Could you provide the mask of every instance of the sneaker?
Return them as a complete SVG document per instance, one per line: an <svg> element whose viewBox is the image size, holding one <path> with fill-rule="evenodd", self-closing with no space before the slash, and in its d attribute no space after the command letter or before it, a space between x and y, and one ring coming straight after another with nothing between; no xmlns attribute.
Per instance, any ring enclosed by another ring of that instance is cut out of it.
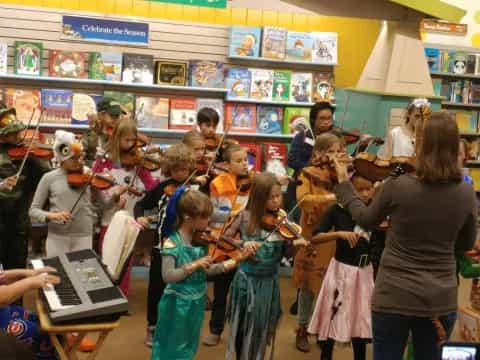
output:
<svg viewBox="0 0 480 360"><path fill-rule="evenodd" d="M155 326L148 326L147 328L145 340L144 339L145 345L147 345L148 347L152 347L154 331L155 330Z"/></svg>
<svg viewBox="0 0 480 360"><path fill-rule="evenodd" d="M202 341L204 345L209 346L217 346L220 341L220 335L210 333L205 337L204 337L203 341Z"/></svg>

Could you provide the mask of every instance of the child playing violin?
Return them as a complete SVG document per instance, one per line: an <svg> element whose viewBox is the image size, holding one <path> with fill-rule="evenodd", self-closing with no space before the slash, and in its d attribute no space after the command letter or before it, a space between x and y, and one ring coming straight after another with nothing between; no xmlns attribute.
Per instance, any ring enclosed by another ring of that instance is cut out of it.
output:
<svg viewBox="0 0 480 360"><path fill-rule="evenodd" d="M163 173L167 178L146 194L135 206L135 215L139 217L143 216L145 210L150 210L157 209L158 212L157 231L158 238L156 238L151 250L151 263L149 273L149 278L147 304L147 332L145 343L149 346L151 346L153 334L158 317L158 304L165 288L165 284L162 279L161 271L162 265L160 252L163 246L163 241L166 236L164 232L165 219L167 203L177 187L184 184L195 170L195 158L191 149L183 144L177 144L171 146L165 151L163 163Z"/></svg>
<svg viewBox="0 0 480 360"><path fill-rule="evenodd" d="M208 107L204 107L199 110L197 114L197 129L202 135L206 139L215 139L216 135L216 131L219 123L219 116L216 110Z"/></svg>
<svg viewBox="0 0 480 360"><path fill-rule="evenodd" d="M83 138L82 143L86 153L86 161L89 166L93 164L97 157L102 157L106 154L108 141L113 132L113 129L120 119L121 115L126 115L126 112L124 111L119 103L108 97L103 97L97 105L97 114L90 114L89 116L90 128Z"/></svg>
<svg viewBox="0 0 480 360"><path fill-rule="evenodd" d="M82 196L83 189L72 187L68 182L68 174L75 172L81 173L84 169L82 144L75 139L75 134L58 129L55 134L54 150L55 158L60 167L45 174L40 181L36 190L30 209L30 216L33 222L48 223L48 234L46 242L46 254L50 257L73 251L92 248L93 228L96 216L92 207L90 187L86 188ZM48 202L50 210L43 210ZM76 202L77 203L72 213L70 213Z"/></svg>
<svg viewBox="0 0 480 360"><path fill-rule="evenodd" d="M28 213L30 198L43 174L51 169L49 162L29 155L20 174L19 173L23 157L19 159L10 156L9 151L22 142L25 125L16 119L16 109L7 107L0 102L0 223L0 261L5 269L22 268L26 267L28 234L30 226Z"/></svg>
<svg viewBox="0 0 480 360"><path fill-rule="evenodd" d="M259 359L265 359L268 344L273 355L275 342L275 335L281 313L278 273L280 262L288 245L278 230L262 223L265 217L278 211L282 202L282 195L281 186L274 174L268 173L259 173L254 176L248 202L245 210L240 212L225 232L224 237L233 238L238 232L244 248L248 248L256 251L254 260L241 263L231 285L230 298L227 310L227 317L230 329L226 359L232 359L235 353L238 360ZM293 245L298 246L307 244L303 238L293 240Z"/></svg>
<svg viewBox="0 0 480 360"><path fill-rule="evenodd" d="M237 261L231 259L217 264L212 264L212 260L207 254L206 247L193 244L193 238L195 233L206 229L213 209L209 198L199 191L180 187L170 200L167 210L167 221L170 225L161 252L163 258L162 263L162 275L167 286L158 306L158 319L155 330L151 360L193 359L197 351L201 326L203 321L207 286L207 276L217 275L229 271L237 266ZM252 252L246 249L238 261L248 257Z"/></svg>
<svg viewBox="0 0 480 360"><path fill-rule="evenodd" d="M144 196L144 191L149 191L157 185L157 181L153 179L149 171L142 166L139 161L137 143L137 130L135 122L129 119L121 119L114 128L112 135L108 144L108 151L105 157L97 158L93 167L93 173L106 173L112 176L117 185L107 190L100 191L98 197L102 208L101 225L99 237L99 253L102 254L103 239L107 229L115 213L119 210L126 210L132 217L134 213L135 204ZM120 282L120 287L125 295L128 296L129 282L130 275L133 264L133 258L131 258L127 268ZM143 216L136 220L142 227L149 227L149 222Z"/></svg>
<svg viewBox="0 0 480 360"><path fill-rule="evenodd" d="M229 169L229 172L218 176L210 183L210 197L214 207L210 225L213 231L217 234L221 232L224 225L230 218L245 208L248 198L248 191L244 191L238 186L237 182L243 177L248 177L248 167L247 152L243 147L234 144L227 147L224 153L224 159ZM234 273L232 272L214 278L214 298L212 306L212 311L210 323L210 334L203 339L204 344L210 346L214 346L219 343L221 334L223 332L224 326L228 292Z"/></svg>
<svg viewBox="0 0 480 360"><path fill-rule="evenodd" d="M327 208L336 200L332 191L335 181L328 162L328 157L334 157L341 153L343 148L341 139L332 133L323 133L316 138L312 155L311 163L321 163L316 166L311 165L304 168L298 177L300 184L297 188L297 200L302 211L300 222L302 229L302 234L307 241L311 240L312 229L319 222ZM299 301L298 305L299 317L299 325L296 338L296 348L303 352L311 351L308 341L307 326L309 322L315 296L318 292L321 286L326 269L335 251L334 243L312 243L309 247L299 249L295 257L293 275L294 282L299 292ZM327 160L327 164L322 165L322 158Z"/></svg>
<svg viewBox="0 0 480 360"><path fill-rule="evenodd" d="M312 242L316 241L319 236L330 236L330 240L336 241L335 256L331 260L320 290L314 312L308 329L309 333L316 334L321 343L321 360L331 360L335 341L353 343L354 360L366 360L366 343L372 338L370 301L373 289L373 270L369 256L369 242L371 233L366 231L355 224L350 213L337 203L328 209L321 220L320 224L315 228ZM373 182L354 174L351 180L357 194L362 201L367 204L373 196Z"/></svg>
<svg viewBox="0 0 480 360"><path fill-rule="evenodd" d="M208 193L208 188L205 187L208 185L209 175L206 173L210 165L212 160L212 156L208 155L205 148L205 139L202 134L194 130L192 130L186 133L185 132L182 142L192 150L194 154L195 158L196 166L196 170L193 182L201 186L201 190Z"/></svg>
<svg viewBox="0 0 480 360"><path fill-rule="evenodd" d="M47 267L35 270L17 269L3 270L0 263L0 329L1 331L14 337L22 343L28 344L37 358L47 360L57 360L54 347L51 345L48 334L40 332L39 321L36 314L28 312L21 306L11 305L29 291L39 289L50 284L59 284L60 280L58 277L50 274L56 272L54 268ZM2 349L3 356L5 349Z"/></svg>

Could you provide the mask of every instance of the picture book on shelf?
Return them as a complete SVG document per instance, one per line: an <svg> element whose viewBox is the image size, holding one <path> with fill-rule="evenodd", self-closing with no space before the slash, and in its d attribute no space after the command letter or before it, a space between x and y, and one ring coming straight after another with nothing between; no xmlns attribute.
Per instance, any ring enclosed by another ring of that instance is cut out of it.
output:
<svg viewBox="0 0 480 360"><path fill-rule="evenodd" d="M272 101L273 76L273 70L263 69L250 69L251 79L250 98L263 101Z"/></svg>
<svg viewBox="0 0 480 360"><path fill-rule="evenodd" d="M338 61L338 34L330 32L312 32L313 43L312 52L312 62L317 63L328 65L336 65Z"/></svg>
<svg viewBox="0 0 480 360"><path fill-rule="evenodd" d="M283 118L283 108L279 106L257 105L257 120L256 124L257 128L257 133L272 134L281 134L283 125L282 126Z"/></svg>
<svg viewBox="0 0 480 360"><path fill-rule="evenodd" d="M197 98L197 113L200 109L205 108L210 108L214 109L217 113L219 117L219 122L216 131L218 133L223 133L224 129L224 104L223 100L219 99L203 98Z"/></svg>
<svg viewBox="0 0 480 360"><path fill-rule="evenodd" d="M252 104L236 103L232 103L230 102L226 104L225 111L226 128L233 132L256 132L256 106Z"/></svg>
<svg viewBox="0 0 480 360"><path fill-rule="evenodd" d="M461 75L466 73L467 67L467 58L465 53L463 52L456 52L453 58L453 60L450 64L451 68L450 67L450 72Z"/></svg>
<svg viewBox="0 0 480 360"><path fill-rule="evenodd" d="M145 54L123 53L123 64L122 81L126 83L147 84L153 84L153 56Z"/></svg>
<svg viewBox="0 0 480 360"><path fill-rule="evenodd" d="M109 97L120 103L125 111L126 111L128 115L132 115L135 113L133 113L135 102L135 96L134 94L129 92L113 91L104 91L104 96Z"/></svg>
<svg viewBox="0 0 480 360"><path fill-rule="evenodd" d="M191 60L189 63L189 80L190 86L195 87L218 88L225 88L224 73L224 63L216 61L196 60Z"/></svg>
<svg viewBox="0 0 480 360"><path fill-rule="evenodd" d="M231 30L230 35L229 52L229 56L260 57L260 49L261 35L262 31L260 27L231 26Z"/></svg>
<svg viewBox="0 0 480 360"><path fill-rule="evenodd" d="M15 41L14 46L15 46L14 51L14 74L25 75L40 76L42 71L42 65L43 47L42 43L32 42Z"/></svg>
<svg viewBox="0 0 480 360"><path fill-rule="evenodd" d="M455 117L458 127L459 131L468 132L475 132L475 134L478 130L478 115L479 115L477 111L455 111L454 113Z"/></svg>
<svg viewBox="0 0 480 360"><path fill-rule="evenodd" d="M169 99L164 97L156 97L136 96L136 104L135 111L137 124L138 128L168 129L169 107Z"/></svg>
<svg viewBox="0 0 480 360"><path fill-rule="evenodd" d="M329 92L331 97L333 95L334 81L333 72L314 72L312 75L313 80L312 81L312 98L314 102L321 101L330 100L329 98L328 100Z"/></svg>
<svg viewBox="0 0 480 360"><path fill-rule="evenodd" d="M300 102L302 103L307 102L311 102L312 80L312 73L297 73L293 72L292 75L290 93L290 102Z"/></svg>
<svg viewBox="0 0 480 360"><path fill-rule="evenodd" d="M184 97L180 98L170 98L170 110L169 129L191 129L196 123L196 98L189 98Z"/></svg>
<svg viewBox="0 0 480 360"><path fill-rule="evenodd" d="M288 102L290 99L291 71L287 70L275 70L273 76L273 80L272 101L283 101Z"/></svg>
<svg viewBox="0 0 480 360"><path fill-rule="evenodd" d="M48 123L65 124L71 124L72 112L73 91L69 90L61 89L41 89L41 95L42 107L44 110L44 121Z"/></svg>
<svg viewBox="0 0 480 360"><path fill-rule="evenodd" d="M188 64L185 62L161 61L155 61L156 77L156 84L166 85L185 86L187 85Z"/></svg>
<svg viewBox="0 0 480 360"><path fill-rule="evenodd" d="M283 28L269 26L265 26L263 29L261 53L261 57L279 60L284 60L285 58L286 48L287 30Z"/></svg>
<svg viewBox="0 0 480 360"><path fill-rule="evenodd" d="M473 74L475 73L476 63L477 58L475 54L467 54L466 59L466 73L469 74Z"/></svg>
<svg viewBox="0 0 480 360"><path fill-rule="evenodd" d="M439 49L435 48L425 48L425 53L430 72L435 72L439 71L440 53Z"/></svg>
<svg viewBox="0 0 480 360"><path fill-rule="evenodd" d="M262 171L270 172L274 174L278 177L283 177L288 175L287 170L287 145L282 143L262 143ZM286 186L285 185L285 189L281 188L286 191Z"/></svg>
<svg viewBox="0 0 480 360"><path fill-rule="evenodd" d="M21 121L27 125L32 116L32 113L35 111L32 121L37 121L40 115L41 105L41 95L40 90L36 89L8 88L4 89L4 101L8 107L13 107L16 109L17 119Z"/></svg>
<svg viewBox="0 0 480 360"><path fill-rule="evenodd" d="M296 61L311 61L312 57L312 49L313 41L312 37L310 33L302 32L288 31L287 35L286 50L286 59Z"/></svg>
<svg viewBox="0 0 480 360"><path fill-rule="evenodd" d="M247 150L247 154L248 166L249 170L261 171L261 153L260 148L257 144L253 143L246 143L242 142L239 144Z"/></svg>
<svg viewBox="0 0 480 360"><path fill-rule="evenodd" d="M226 86L228 90L228 99L245 99L249 97L250 90L251 84L251 74L249 69L243 68L230 68L227 75Z"/></svg>
<svg viewBox="0 0 480 360"><path fill-rule="evenodd" d="M8 72L7 62L8 50L8 44L4 43L0 43L0 74L7 74Z"/></svg>
<svg viewBox="0 0 480 360"><path fill-rule="evenodd" d="M84 52L77 52L57 50L50 50L49 59L49 72L50 76L56 77L71 78L87 78L88 60L88 53Z"/></svg>
<svg viewBox="0 0 480 360"><path fill-rule="evenodd" d="M301 107L287 107L284 109L283 120L283 134L292 134L310 127L309 120L309 112L310 112L309 108Z"/></svg>
<svg viewBox="0 0 480 360"><path fill-rule="evenodd" d="M123 57L122 53L108 52L91 52L89 56L89 79L95 79L113 81L121 81L122 75L122 65Z"/></svg>
<svg viewBox="0 0 480 360"><path fill-rule="evenodd" d="M83 125L89 125L89 115L97 113L96 107L98 102L101 100L102 96L98 94L94 94L74 93L72 100L72 124Z"/></svg>

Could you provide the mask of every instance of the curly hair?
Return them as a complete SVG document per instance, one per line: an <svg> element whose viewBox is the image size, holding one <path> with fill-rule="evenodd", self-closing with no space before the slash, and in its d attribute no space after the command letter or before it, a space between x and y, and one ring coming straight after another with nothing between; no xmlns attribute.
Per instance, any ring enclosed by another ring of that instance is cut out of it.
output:
<svg viewBox="0 0 480 360"><path fill-rule="evenodd" d="M184 144L175 144L168 148L165 152L164 157L164 161L162 169L165 176L170 177L172 171L179 167L183 166L187 166L191 173L195 168L195 157L193 152L190 147Z"/></svg>

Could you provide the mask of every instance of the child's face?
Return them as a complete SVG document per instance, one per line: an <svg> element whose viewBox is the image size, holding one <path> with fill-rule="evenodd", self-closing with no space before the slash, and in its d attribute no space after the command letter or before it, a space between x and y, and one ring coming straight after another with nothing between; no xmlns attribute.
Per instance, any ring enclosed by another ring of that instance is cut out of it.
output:
<svg viewBox="0 0 480 360"><path fill-rule="evenodd" d="M212 137L215 135L216 127L212 122L208 123L202 123L199 125L200 131L204 137Z"/></svg>
<svg viewBox="0 0 480 360"><path fill-rule="evenodd" d="M129 132L124 134L120 137L119 147L120 146L120 151L126 151L130 150L136 145L137 139L137 134L133 132Z"/></svg>
<svg viewBox="0 0 480 360"><path fill-rule="evenodd" d="M248 161L247 154L245 150L240 150L242 151L237 151L231 154L231 158L229 162L228 162L230 170L234 175L246 175L248 172Z"/></svg>
<svg viewBox="0 0 480 360"><path fill-rule="evenodd" d="M362 202L367 203L370 201L373 196L374 190L372 182L362 177L354 177L352 181L355 190L358 196L361 200Z"/></svg>
<svg viewBox="0 0 480 360"><path fill-rule="evenodd" d="M269 199L267 201L266 205L266 209L272 211L278 210L281 206L282 202L282 194L281 187L277 185L274 185L271 190Z"/></svg>
<svg viewBox="0 0 480 360"><path fill-rule="evenodd" d="M315 151L315 155L320 156L325 156L325 155L331 158L333 158L343 153L344 151L342 144L340 142L336 142L338 143L335 143L331 146L325 151L323 152Z"/></svg>
<svg viewBox="0 0 480 360"><path fill-rule="evenodd" d="M179 183L182 183L186 181L189 176L191 172L187 164L181 163L177 165L170 171L172 179Z"/></svg>
<svg viewBox="0 0 480 360"><path fill-rule="evenodd" d="M101 112L99 115L99 119L101 120L104 131L106 129L112 129L119 120L120 117L118 116L113 116L109 114L106 112Z"/></svg>
<svg viewBox="0 0 480 360"><path fill-rule="evenodd" d="M206 230L209 224L209 217L198 216L198 217L193 218L193 229L197 231L199 231Z"/></svg>
<svg viewBox="0 0 480 360"><path fill-rule="evenodd" d="M408 116L408 125L412 127L412 129L415 129L416 125L421 121L421 112L419 108L414 108L410 114L406 116Z"/></svg>
<svg viewBox="0 0 480 360"><path fill-rule="evenodd" d="M330 109L323 109L317 113L317 116L315 120L315 129L313 129L315 134L320 134L327 131L332 127L333 123L333 115Z"/></svg>
<svg viewBox="0 0 480 360"><path fill-rule="evenodd" d="M73 157L66 160L61 163L61 167L67 171L68 172L80 172L83 168L84 163L83 158L84 157Z"/></svg>
<svg viewBox="0 0 480 360"><path fill-rule="evenodd" d="M195 157L196 160L200 160L203 156L205 153L205 144L201 141L196 141L192 144L191 148L194 153Z"/></svg>

